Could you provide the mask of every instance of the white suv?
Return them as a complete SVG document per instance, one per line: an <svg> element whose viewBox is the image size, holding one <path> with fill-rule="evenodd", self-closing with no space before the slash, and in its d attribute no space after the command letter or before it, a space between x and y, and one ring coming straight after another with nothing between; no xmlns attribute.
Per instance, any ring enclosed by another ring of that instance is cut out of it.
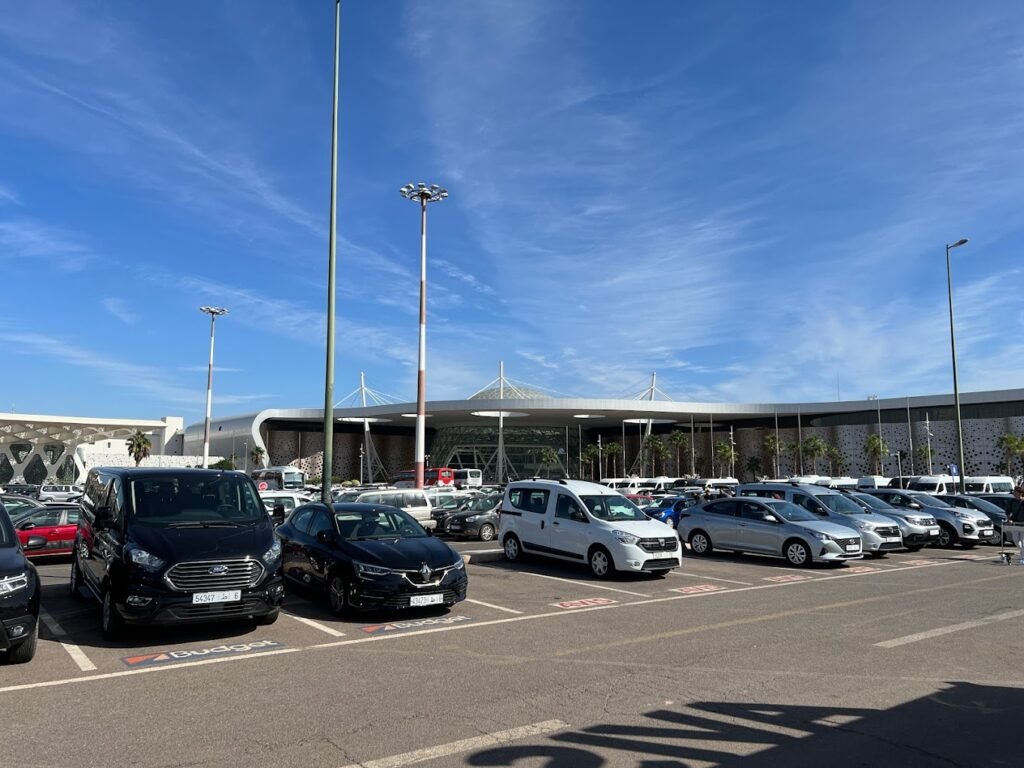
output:
<svg viewBox="0 0 1024 768"><path fill-rule="evenodd" d="M82 495L82 490L79 486L60 484L43 484L40 488L37 494L37 500L44 502L50 501L63 502L77 501Z"/></svg>
<svg viewBox="0 0 1024 768"><path fill-rule="evenodd" d="M499 515L499 536L506 559L514 562L526 554L538 554L588 565L595 577L607 577L616 570L662 574L681 565L681 546L675 532L663 523L649 518L635 505L619 493L600 484L571 480L545 480L513 481L506 488Z"/></svg>

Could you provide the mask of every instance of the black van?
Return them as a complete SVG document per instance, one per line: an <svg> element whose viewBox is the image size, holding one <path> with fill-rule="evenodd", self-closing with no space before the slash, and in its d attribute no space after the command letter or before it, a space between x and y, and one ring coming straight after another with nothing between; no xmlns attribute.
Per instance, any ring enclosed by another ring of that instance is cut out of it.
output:
<svg viewBox="0 0 1024 768"><path fill-rule="evenodd" d="M271 522L251 480L241 472L197 469L93 468L87 477L71 567L70 584L72 596L79 596L83 585L102 603L102 629L105 639L115 639L127 624L173 624L249 618L266 625L276 621L284 594L281 572L281 550Z"/></svg>

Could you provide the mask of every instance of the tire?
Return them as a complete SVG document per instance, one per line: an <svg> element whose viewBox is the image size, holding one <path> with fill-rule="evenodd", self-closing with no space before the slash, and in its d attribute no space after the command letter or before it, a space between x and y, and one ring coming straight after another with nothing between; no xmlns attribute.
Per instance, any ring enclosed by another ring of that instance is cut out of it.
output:
<svg viewBox="0 0 1024 768"><path fill-rule="evenodd" d="M113 603L109 587L103 591L101 610L101 631L103 639L107 641L114 641L119 639L124 633L124 622Z"/></svg>
<svg viewBox="0 0 1024 768"><path fill-rule="evenodd" d="M256 617L255 622L258 626L268 626L274 624L280 616L280 608L276 608L266 614Z"/></svg>
<svg viewBox="0 0 1024 768"><path fill-rule="evenodd" d="M666 521L670 528L675 529L677 529L677 524L676 520L670 517L669 517L667 521Z"/></svg>
<svg viewBox="0 0 1024 768"><path fill-rule="evenodd" d="M348 584L342 575L338 574L333 574L329 582L327 589L327 594L329 607L333 615L340 617L350 616L353 610L348 592Z"/></svg>
<svg viewBox="0 0 1024 768"><path fill-rule="evenodd" d="M482 525L479 531L479 538L481 541L488 542L494 540L496 533L494 525L487 522L486 524Z"/></svg>
<svg viewBox="0 0 1024 768"><path fill-rule="evenodd" d="M702 556L710 555L713 551L713 544L708 534L701 530L696 530L690 534L688 541L691 550L695 555Z"/></svg>
<svg viewBox="0 0 1024 768"><path fill-rule="evenodd" d="M72 557L72 561L69 579L69 591L72 598L76 600L83 599L81 594L82 580L82 575L76 553Z"/></svg>
<svg viewBox="0 0 1024 768"><path fill-rule="evenodd" d="M5 664L20 664L27 663L32 660L36 652L38 637L38 619L31 636L6 652Z"/></svg>
<svg viewBox="0 0 1024 768"><path fill-rule="evenodd" d="M509 534L505 539L503 543L504 557L510 562L516 562L521 560L523 555L520 542L515 535Z"/></svg>
<svg viewBox="0 0 1024 768"><path fill-rule="evenodd" d="M615 570L614 562L609 552L603 547L598 546L591 549L588 555L588 562L592 574L599 579L604 579L609 577L614 574Z"/></svg>
<svg viewBox="0 0 1024 768"><path fill-rule="evenodd" d="M946 524L940 524L940 530L935 545L941 548L951 548L958 542L959 536Z"/></svg>
<svg viewBox="0 0 1024 768"><path fill-rule="evenodd" d="M807 567L814 561L810 550L805 543L797 539L792 539L784 545L784 554L787 562L796 567Z"/></svg>

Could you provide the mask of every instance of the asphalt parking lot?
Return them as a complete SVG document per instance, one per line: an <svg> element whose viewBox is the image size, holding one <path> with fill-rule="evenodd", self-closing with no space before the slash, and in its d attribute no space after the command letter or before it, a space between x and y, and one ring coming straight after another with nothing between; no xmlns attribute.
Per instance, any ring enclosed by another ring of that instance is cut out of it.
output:
<svg viewBox="0 0 1024 768"><path fill-rule="evenodd" d="M1020 663L1024 617L1024 567L998 565L996 547L971 550L925 550L837 567L789 568L783 561L727 555L685 558L684 567L661 578L639 575L596 582L587 571L542 561L470 563L470 597L452 610L337 619L310 596L289 594L282 617L269 628L243 624L138 631L128 642L106 643L100 638L96 604L71 599L66 590L67 563L42 564L45 615L39 652L29 665L0 668L4 764L54 766L373 766L434 765L599 766L767 765L780 760L797 765L1020 765L1013 726L1024 700L1024 676ZM472 553L497 547L469 541L457 547Z"/></svg>

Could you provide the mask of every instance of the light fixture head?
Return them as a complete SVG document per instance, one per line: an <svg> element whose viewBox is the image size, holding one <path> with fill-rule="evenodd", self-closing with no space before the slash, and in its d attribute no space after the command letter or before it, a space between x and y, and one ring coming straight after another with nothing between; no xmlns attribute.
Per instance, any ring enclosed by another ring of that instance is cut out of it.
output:
<svg viewBox="0 0 1024 768"><path fill-rule="evenodd" d="M948 247L953 248L959 247L966 244L969 241L965 238L961 238L956 242L950 246Z"/></svg>
<svg viewBox="0 0 1024 768"><path fill-rule="evenodd" d="M229 310L227 308L219 307L203 306L199 308L201 312L208 314L212 316L218 316L228 314Z"/></svg>

